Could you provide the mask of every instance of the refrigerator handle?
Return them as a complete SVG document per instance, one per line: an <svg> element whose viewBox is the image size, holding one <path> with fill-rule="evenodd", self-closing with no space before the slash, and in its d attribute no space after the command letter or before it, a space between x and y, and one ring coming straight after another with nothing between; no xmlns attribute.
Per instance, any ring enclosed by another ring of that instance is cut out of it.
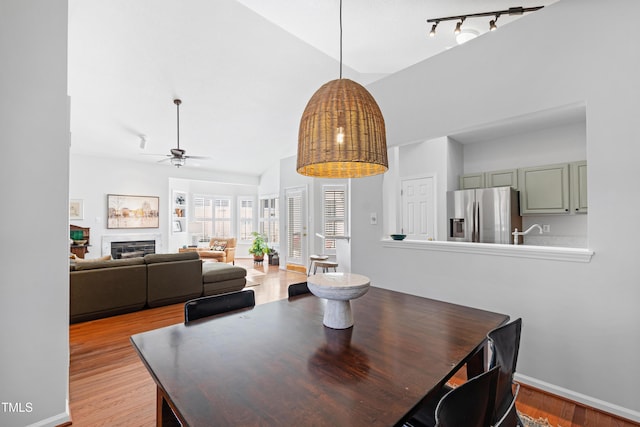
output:
<svg viewBox="0 0 640 427"><path fill-rule="evenodd" d="M481 220L480 215L480 202L476 202L476 211L475 215L476 221L476 242L481 242L480 229Z"/></svg>
<svg viewBox="0 0 640 427"><path fill-rule="evenodd" d="M477 236L476 238L477 230L477 212L476 203L475 200L472 204L472 236L471 241L473 242L477 242Z"/></svg>

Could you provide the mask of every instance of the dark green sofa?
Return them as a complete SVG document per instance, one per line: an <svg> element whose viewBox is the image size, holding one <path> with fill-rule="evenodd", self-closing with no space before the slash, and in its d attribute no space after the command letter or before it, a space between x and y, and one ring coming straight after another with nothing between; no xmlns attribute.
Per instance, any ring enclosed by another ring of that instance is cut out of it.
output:
<svg viewBox="0 0 640 427"><path fill-rule="evenodd" d="M144 257L103 261L88 261L72 263L70 267L70 322L73 323L96 319L140 310L146 306L154 307L181 302L201 296L203 292L202 263L197 253L179 253L175 254L151 254Z"/></svg>

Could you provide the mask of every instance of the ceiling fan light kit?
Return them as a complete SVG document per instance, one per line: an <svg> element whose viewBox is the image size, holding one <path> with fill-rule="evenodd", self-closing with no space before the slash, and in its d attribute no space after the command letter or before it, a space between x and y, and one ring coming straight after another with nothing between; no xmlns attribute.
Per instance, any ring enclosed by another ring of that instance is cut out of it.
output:
<svg viewBox="0 0 640 427"><path fill-rule="evenodd" d="M361 85L349 79L342 79L342 0L340 4L340 78L327 83L317 90L308 103L302 115L299 131L296 172L306 176L325 178L355 178L381 174L388 170L385 123L380 110L373 96Z"/></svg>
<svg viewBox="0 0 640 427"><path fill-rule="evenodd" d="M185 165L187 159L206 159L209 157L195 156L190 156L186 155L186 150L180 148L180 120L179 107L182 102L180 99L174 99L173 102L176 106L177 110L177 147L169 149L171 154L167 155L165 159L160 160L160 162L169 161L171 165L175 166L179 168ZM146 137L141 135L142 140L146 145ZM141 148L143 148L142 141L141 142Z"/></svg>

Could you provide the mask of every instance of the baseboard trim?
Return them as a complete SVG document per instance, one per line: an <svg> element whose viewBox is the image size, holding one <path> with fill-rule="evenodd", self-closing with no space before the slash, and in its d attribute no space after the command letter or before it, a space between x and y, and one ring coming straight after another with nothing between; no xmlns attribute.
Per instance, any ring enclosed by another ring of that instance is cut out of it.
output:
<svg viewBox="0 0 640 427"><path fill-rule="evenodd" d="M287 264L286 266L286 270L298 272L307 274L306 273L306 267L301 265L293 264Z"/></svg>
<svg viewBox="0 0 640 427"><path fill-rule="evenodd" d="M67 412L61 413L29 425L26 427L52 427L69 426L72 424L70 414L67 410Z"/></svg>
<svg viewBox="0 0 640 427"><path fill-rule="evenodd" d="M593 397L589 396L527 376L522 374L516 373L514 379L518 382L575 402L616 416L636 422L640 422L640 412L604 401Z"/></svg>

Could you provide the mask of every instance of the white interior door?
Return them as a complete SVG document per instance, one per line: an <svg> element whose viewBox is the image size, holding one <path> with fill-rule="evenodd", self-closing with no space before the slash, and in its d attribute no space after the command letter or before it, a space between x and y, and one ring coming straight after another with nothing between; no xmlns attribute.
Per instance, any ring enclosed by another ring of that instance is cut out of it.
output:
<svg viewBox="0 0 640 427"><path fill-rule="evenodd" d="M434 188L434 177L426 177L424 178L410 179L402 180L402 228L408 239L422 240L426 240L430 238L436 239L435 232L435 211Z"/></svg>
<svg viewBox="0 0 640 427"><path fill-rule="evenodd" d="M286 214L287 258L286 263L306 266L308 255L307 256L308 229L306 209L306 190L304 187L288 189L285 191L286 203Z"/></svg>

